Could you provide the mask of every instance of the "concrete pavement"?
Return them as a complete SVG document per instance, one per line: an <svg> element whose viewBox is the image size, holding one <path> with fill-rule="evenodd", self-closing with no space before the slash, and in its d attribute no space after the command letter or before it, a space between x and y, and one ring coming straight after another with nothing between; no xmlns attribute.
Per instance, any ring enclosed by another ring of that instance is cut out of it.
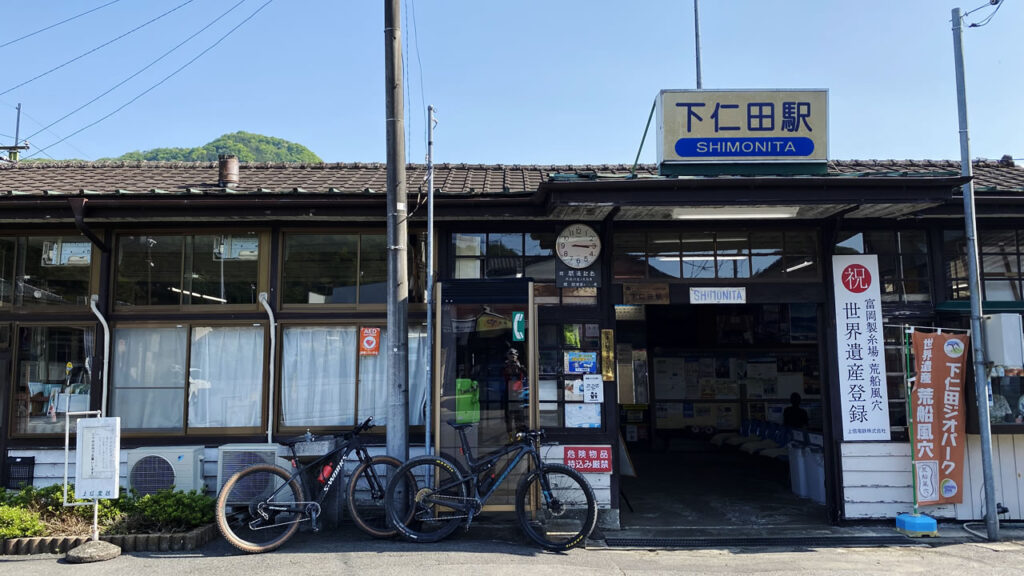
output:
<svg viewBox="0 0 1024 576"><path fill-rule="evenodd" d="M597 540L587 548L559 554L544 552L526 542L514 524L491 523L433 545L369 539L350 526L317 534L301 533L279 550L262 556L241 554L220 538L195 552L132 553L96 564L72 565L56 555L0 557L0 574L13 576L110 575L179 576L203 574L256 576L260 574L333 575L343 573L422 576L426 574L563 576L579 574L762 574L809 575L832 574L868 575L917 574L1019 575L1024 569L1024 529L1004 528L1001 542L990 543L974 538L954 525L943 525L940 539L910 540L899 546L814 545L728 546L697 549L662 549L605 547ZM847 537L889 532L886 526L837 529L837 536Z"/></svg>

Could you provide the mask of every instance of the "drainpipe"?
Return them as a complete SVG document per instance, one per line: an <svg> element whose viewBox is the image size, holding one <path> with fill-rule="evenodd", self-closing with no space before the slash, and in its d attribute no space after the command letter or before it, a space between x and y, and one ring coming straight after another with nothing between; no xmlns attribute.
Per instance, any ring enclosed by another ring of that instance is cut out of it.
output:
<svg viewBox="0 0 1024 576"><path fill-rule="evenodd" d="M268 296L266 292L260 292L257 299L266 311L270 322L270 353L269 376L268 413L267 436L267 444L272 443L274 404L275 361L276 357L276 323L274 315L268 301Z"/></svg>
<svg viewBox="0 0 1024 576"><path fill-rule="evenodd" d="M110 331L108 323L97 307L97 303L99 299L99 295L93 294L90 299L90 307L95 316L98 318L103 327L104 333L104 346L103 359L101 404L100 409L101 414L105 414L107 403L109 376L108 372L110 355Z"/></svg>

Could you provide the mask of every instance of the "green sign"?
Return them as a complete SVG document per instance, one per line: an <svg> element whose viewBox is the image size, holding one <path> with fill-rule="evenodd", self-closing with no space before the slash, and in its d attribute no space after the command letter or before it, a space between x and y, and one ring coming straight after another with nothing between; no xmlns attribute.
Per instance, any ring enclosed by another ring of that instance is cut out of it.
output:
<svg viewBox="0 0 1024 576"><path fill-rule="evenodd" d="M521 342L525 340L525 312L518 311L512 313L512 321L513 341L517 342Z"/></svg>

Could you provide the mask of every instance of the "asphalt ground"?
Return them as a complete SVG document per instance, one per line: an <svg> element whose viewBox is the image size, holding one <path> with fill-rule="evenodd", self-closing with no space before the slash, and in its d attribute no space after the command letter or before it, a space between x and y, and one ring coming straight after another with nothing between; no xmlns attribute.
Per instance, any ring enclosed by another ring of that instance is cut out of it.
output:
<svg viewBox="0 0 1024 576"><path fill-rule="evenodd" d="M526 541L514 524L494 523L478 526L435 544L417 544L394 540L373 540L349 526L316 534L303 531L277 551L257 556L241 553L220 538L193 552L132 552L108 561L89 564L68 564L60 555L0 556L0 574L7 576L106 575L182 576L194 574L238 575L279 574L316 575L325 574L408 575L441 574L452 575L528 575L532 576L590 574L722 574L797 575L850 574L855 576L905 574L1020 575L1024 570L1024 530L1003 528L1001 541L987 542L962 531L958 525L942 525L940 538L908 540L900 545L850 545L856 536L888 532L887 526L838 528L832 546L827 539L820 545L781 544L770 546L711 546L703 548L673 549L644 547L622 548L604 546L601 540L592 541L587 548L561 553L544 552Z"/></svg>

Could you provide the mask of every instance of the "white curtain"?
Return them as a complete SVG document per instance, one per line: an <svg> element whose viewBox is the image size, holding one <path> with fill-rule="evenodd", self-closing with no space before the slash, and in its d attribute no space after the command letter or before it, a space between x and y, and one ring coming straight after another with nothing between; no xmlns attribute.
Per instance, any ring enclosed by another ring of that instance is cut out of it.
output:
<svg viewBox="0 0 1024 576"><path fill-rule="evenodd" d="M264 330L262 326L239 326L235 327L193 327L192 337L189 380L188 427L258 427L261 423L263 388L263 368Z"/></svg>
<svg viewBox="0 0 1024 576"><path fill-rule="evenodd" d="M372 415L377 425L386 425L388 406L387 355L383 352L375 356L360 356L359 385L359 422ZM427 343L425 326L410 326L408 340L409 419L409 425L423 425L425 420L424 412L429 388L426 381ZM386 342L386 330L381 330L381 342Z"/></svg>
<svg viewBox="0 0 1024 576"><path fill-rule="evenodd" d="M112 397L111 403L112 415L121 417L121 429L149 429L182 430L187 340L185 327L139 328L119 328L115 329L111 387Z"/></svg>
<svg viewBox="0 0 1024 576"><path fill-rule="evenodd" d="M355 418L356 364L358 349L356 327L288 327L283 330L281 410L283 424L287 426L328 426L353 425Z"/></svg>

